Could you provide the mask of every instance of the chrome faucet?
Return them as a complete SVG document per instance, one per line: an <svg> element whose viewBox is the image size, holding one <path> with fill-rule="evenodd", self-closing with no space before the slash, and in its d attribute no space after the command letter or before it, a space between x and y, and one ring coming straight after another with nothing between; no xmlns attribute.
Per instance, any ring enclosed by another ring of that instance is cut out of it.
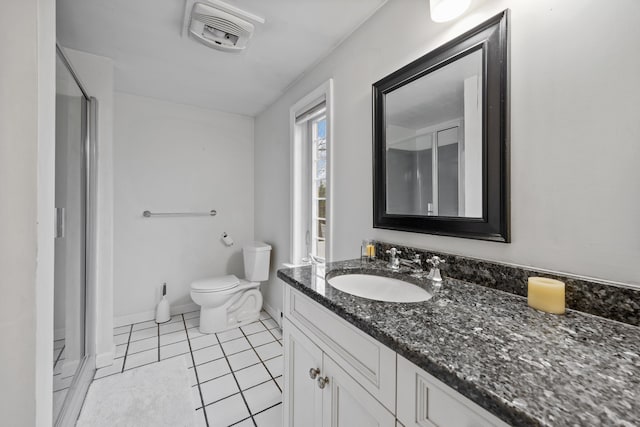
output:
<svg viewBox="0 0 640 427"><path fill-rule="evenodd" d="M412 269L412 273L415 274L421 273L423 272L420 254L415 254L413 258L409 260L401 259L399 260L400 264L404 265Z"/></svg>
<svg viewBox="0 0 640 427"><path fill-rule="evenodd" d="M386 250L386 253L390 255L388 267L392 269L393 270L398 270L400 267L400 259L398 255L400 255L402 251L398 251L394 246L390 250Z"/></svg>
<svg viewBox="0 0 640 427"><path fill-rule="evenodd" d="M436 282L440 282L443 280L440 273L439 265L447 262L445 260L437 256L434 256L426 261L433 266L426 278Z"/></svg>

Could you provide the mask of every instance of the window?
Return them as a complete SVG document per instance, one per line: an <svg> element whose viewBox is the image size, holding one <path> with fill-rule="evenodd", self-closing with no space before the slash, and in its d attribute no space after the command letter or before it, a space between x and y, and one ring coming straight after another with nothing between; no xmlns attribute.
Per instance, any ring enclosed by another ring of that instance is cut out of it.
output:
<svg viewBox="0 0 640 427"><path fill-rule="evenodd" d="M310 255L325 260L330 258L330 172L331 120L330 108L331 80L295 104L291 109L291 125L292 137L291 141L292 167L291 181L292 221L291 261L296 264L306 261Z"/></svg>

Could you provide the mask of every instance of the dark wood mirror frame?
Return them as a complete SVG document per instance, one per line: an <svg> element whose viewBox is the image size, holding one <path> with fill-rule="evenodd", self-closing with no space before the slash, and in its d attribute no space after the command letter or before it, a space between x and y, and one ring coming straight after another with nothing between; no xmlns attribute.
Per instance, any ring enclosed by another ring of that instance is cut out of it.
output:
<svg viewBox="0 0 640 427"><path fill-rule="evenodd" d="M509 91L508 28L509 10L505 10L482 24L416 60L373 84L373 170L374 228L378 228L505 242L510 242L509 128ZM481 49L483 53L483 85L482 132L483 218L476 218L406 215L390 214L386 212L386 178L385 95L450 63L467 54Z"/></svg>

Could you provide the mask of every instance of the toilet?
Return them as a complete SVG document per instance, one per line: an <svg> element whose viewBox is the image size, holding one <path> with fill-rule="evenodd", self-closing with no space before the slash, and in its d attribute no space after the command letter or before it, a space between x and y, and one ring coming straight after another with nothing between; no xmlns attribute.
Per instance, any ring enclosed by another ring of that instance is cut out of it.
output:
<svg viewBox="0 0 640 427"><path fill-rule="evenodd" d="M191 284L191 297L194 302L201 306L200 315L200 332L207 334L219 332L244 325L258 320L262 306L263 298L259 288L260 282L268 280L271 246L262 242L252 242L243 247L243 255L245 279L240 279L234 275L228 275L197 280Z"/></svg>

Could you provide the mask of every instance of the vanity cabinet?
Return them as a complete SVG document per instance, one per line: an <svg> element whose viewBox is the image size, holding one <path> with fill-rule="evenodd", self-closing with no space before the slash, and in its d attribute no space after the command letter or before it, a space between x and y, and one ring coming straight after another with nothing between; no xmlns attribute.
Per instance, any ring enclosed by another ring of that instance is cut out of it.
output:
<svg viewBox="0 0 640 427"><path fill-rule="evenodd" d="M283 325L284 349L284 427L291 427L369 427L507 427L508 425L384 345L350 324L332 312L296 290L286 286Z"/></svg>
<svg viewBox="0 0 640 427"><path fill-rule="evenodd" d="M508 425L473 402L449 387L403 357L398 354L397 361L397 374L398 388L397 405L397 419L406 427L437 427L441 426L454 427L508 427Z"/></svg>

